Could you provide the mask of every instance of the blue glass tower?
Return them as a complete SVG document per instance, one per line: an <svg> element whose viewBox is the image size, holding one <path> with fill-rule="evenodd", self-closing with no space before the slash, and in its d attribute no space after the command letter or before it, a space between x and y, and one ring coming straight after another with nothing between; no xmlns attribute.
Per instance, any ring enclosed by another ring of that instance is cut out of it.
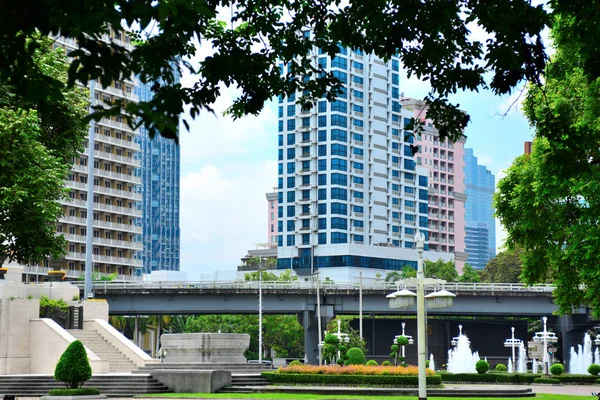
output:
<svg viewBox="0 0 600 400"><path fill-rule="evenodd" d="M135 171L142 179L142 201L135 205L143 210L143 217L135 223L143 227L142 239L143 243L143 251L139 253L143 263L143 274L161 270L180 271L180 222L179 218L180 206L180 148L174 141L160 136L150 139L146 130L142 126L141 133L136 139L140 144L141 168ZM153 95L150 88L153 84L141 84L139 94L140 100L150 100ZM173 69L177 75L177 69Z"/></svg>
<svg viewBox="0 0 600 400"><path fill-rule="evenodd" d="M476 269L483 269L489 259L496 255L496 249L495 220L493 214L492 202L495 189L495 178L485 166L479 165L472 149L465 148L464 159L465 163L465 191L467 195L465 219L466 233L465 242L468 255L467 263Z"/></svg>

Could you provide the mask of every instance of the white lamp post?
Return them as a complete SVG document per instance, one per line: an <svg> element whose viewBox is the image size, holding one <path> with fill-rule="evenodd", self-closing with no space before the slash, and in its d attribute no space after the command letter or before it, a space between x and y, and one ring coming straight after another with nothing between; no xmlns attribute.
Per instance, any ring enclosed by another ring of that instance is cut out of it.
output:
<svg viewBox="0 0 600 400"><path fill-rule="evenodd" d="M536 332L532 340L537 343L543 343L543 363L544 375L548 375L549 370L548 343L555 343L559 340L553 332L547 332L547 317L544 316L542 319L543 323L543 332Z"/></svg>
<svg viewBox="0 0 600 400"><path fill-rule="evenodd" d="M455 295L444 290L432 293L425 297L425 286L429 285L446 283L439 279L425 278L423 266L423 256L425 237L419 230L415 236L418 258L417 278L407 279L406 283L417 285L417 295L405 289L385 296L389 299L389 304L390 308L404 308L414 304L415 296L417 301L417 326L418 348L418 400L427 400L426 389L426 337L425 314L426 304L431 308L435 308L448 307L452 305Z"/></svg>
<svg viewBox="0 0 600 400"><path fill-rule="evenodd" d="M258 344L259 350L259 362L262 366L262 268L261 264L262 258L259 258L259 269L258 267L259 273L259 346Z"/></svg>
<svg viewBox="0 0 600 400"><path fill-rule="evenodd" d="M511 327L511 339L506 339L504 343L505 348L506 347L511 347L512 349L512 356L513 372L516 372L517 370L515 352L515 347L520 346L523 342L519 339L515 339L514 335L515 329L514 327Z"/></svg>

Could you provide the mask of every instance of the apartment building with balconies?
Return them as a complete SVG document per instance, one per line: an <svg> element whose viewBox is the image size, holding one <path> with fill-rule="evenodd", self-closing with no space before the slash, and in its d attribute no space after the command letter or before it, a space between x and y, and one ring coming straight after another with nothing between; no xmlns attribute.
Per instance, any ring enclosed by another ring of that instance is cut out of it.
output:
<svg viewBox="0 0 600 400"><path fill-rule="evenodd" d="M61 267L67 272L67 278L76 278L84 274L86 258L86 243L88 211L87 207L88 185L93 182L93 214L92 251L93 271L102 274L115 274L122 279L134 279L142 265L142 261L135 256L143 249L141 238L143 232L141 226L136 225L136 220L141 218L142 212L138 205L142 198L140 187L142 182L141 178L135 174L136 168L141 168L141 163L137 155L141 149L136 139L140 132L130 129L126 116L117 116L90 123L90 133L94 135L92 179L90 175L89 161L90 151L90 139L86 140L84 152L76 159L66 181L66 187L70 189L68 200L62 202L64 217L60 219L57 225L57 233L64 235L67 240L67 253ZM117 82L105 87L97 81L91 81L88 85L91 105L110 105L116 102L138 102L136 91L137 84L133 78ZM132 50L128 35L117 36L114 32L109 35L104 35L103 40L116 42ZM57 37L54 45L64 47L68 52L77 48L77 42L71 38ZM36 267L36 273L41 271Z"/></svg>
<svg viewBox="0 0 600 400"><path fill-rule="evenodd" d="M417 136L416 144L420 147L417 156L417 164L427 169L429 189L428 205L429 225L429 248L431 252L448 253L453 253L457 270L461 273L467 258L465 247L465 202L467 198L465 193L464 150L465 137L454 143L447 139L440 141L438 131L426 117L426 106L423 101L405 97L401 101L403 107L412 112L413 116L423 122L423 132Z"/></svg>
<svg viewBox="0 0 600 400"><path fill-rule="evenodd" d="M418 166L411 147L415 139L404 131L405 122L414 114L401 106L399 59L394 57L387 62L358 50L342 48L334 58L315 48L313 52L313 62L334 74L343 84L342 94L333 102L322 99L311 108L304 108L295 102L298 94L278 98L278 196L277 201L278 269L295 269L299 274L319 270L323 279L328 277L336 281L357 280L360 272L367 278L384 277L386 271L418 266L414 236L419 229L429 238L428 188L433 187L426 168ZM424 252L427 259L452 259L453 253L446 247L447 253ZM289 66L279 65L284 74Z"/></svg>

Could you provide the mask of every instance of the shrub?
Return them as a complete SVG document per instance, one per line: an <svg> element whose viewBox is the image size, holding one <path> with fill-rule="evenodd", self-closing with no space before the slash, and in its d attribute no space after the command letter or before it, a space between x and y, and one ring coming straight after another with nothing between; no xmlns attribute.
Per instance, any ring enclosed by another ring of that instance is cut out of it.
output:
<svg viewBox="0 0 600 400"><path fill-rule="evenodd" d="M366 361L366 359L362 350L358 348L354 347L348 350L346 354L347 359L345 363L345 365L364 365Z"/></svg>
<svg viewBox="0 0 600 400"><path fill-rule="evenodd" d="M95 388L79 388L77 389L53 389L47 394L50 396L79 396L96 395L100 394L99 390Z"/></svg>
<svg viewBox="0 0 600 400"><path fill-rule="evenodd" d="M491 374L463 373L446 373L440 372L443 382L471 382L475 383L484 382L513 383L532 383L535 378L542 377L538 374L535 375L531 374L511 374L499 372Z"/></svg>
<svg viewBox="0 0 600 400"><path fill-rule="evenodd" d="M479 374L483 374L487 372L489 369L489 363L484 360L479 360L476 364L475 368L476 370Z"/></svg>
<svg viewBox="0 0 600 400"><path fill-rule="evenodd" d="M379 365L377 361L375 360L369 360L366 362L366 366L377 366Z"/></svg>
<svg viewBox="0 0 600 400"><path fill-rule="evenodd" d="M545 378L535 378L534 381L534 383L541 384L558 384L562 383L557 379Z"/></svg>
<svg viewBox="0 0 600 400"><path fill-rule="evenodd" d="M76 389L81 387L83 383L91 378L92 372L84 346L78 339L70 344L60 358L56 366L54 376L55 381L63 381L68 389Z"/></svg>
<svg viewBox="0 0 600 400"><path fill-rule="evenodd" d="M383 361L381 365L381 366L385 366L387 367L392 366L392 363L391 362L386 360L387 361Z"/></svg>
<svg viewBox="0 0 600 400"><path fill-rule="evenodd" d="M496 365L495 370L501 372L505 372L507 371L507 367L503 364L500 363Z"/></svg>
<svg viewBox="0 0 600 400"><path fill-rule="evenodd" d="M407 337L403 336L399 336L396 340L397 345L402 346L404 345L405 346L409 345L409 342Z"/></svg>
<svg viewBox="0 0 600 400"><path fill-rule="evenodd" d="M430 360L426 360L426 368L429 368L430 366Z"/></svg>
<svg viewBox="0 0 600 400"><path fill-rule="evenodd" d="M284 374L273 372L263 372L262 376L270 382L282 384L325 384L329 385L333 384L360 385L373 385L416 386L418 383L418 376L414 375L408 376L404 375L360 375L338 374ZM428 385L441 385L441 377L438 375L428 375L426 381Z"/></svg>
<svg viewBox="0 0 600 400"><path fill-rule="evenodd" d="M590 375L568 374L557 376L552 377L558 380L562 383L587 384L594 384L597 378L596 376Z"/></svg>
<svg viewBox="0 0 600 400"><path fill-rule="evenodd" d="M303 364L298 360L294 360L287 365L291 366L302 366Z"/></svg>
<svg viewBox="0 0 600 400"><path fill-rule="evenodd" d="M336 366L332 365L328 366L303 365L301 366L290 366L278 369L277 374L302 374L347 375L409 375L418 376L418 370L417 366L397 367L389 366L391 367L368 366L364 365ZM434 372L430 370L426 370L427 375L434 375Z"/></svg>
<svg viewBox="0 0 600 400"><path fill-rule="evenodd" d="M596 376L600 374L600 365L596 364L591 364L588 368L587 372L594 376Z"/></svg>
<svg viewBox="0 0 600 400"><path fill-rule="evenodd" d="M564 371L565 369L563 365L559 363L555 363L550 367L550 371L552 375L560 375L565 372Z"/></svg>

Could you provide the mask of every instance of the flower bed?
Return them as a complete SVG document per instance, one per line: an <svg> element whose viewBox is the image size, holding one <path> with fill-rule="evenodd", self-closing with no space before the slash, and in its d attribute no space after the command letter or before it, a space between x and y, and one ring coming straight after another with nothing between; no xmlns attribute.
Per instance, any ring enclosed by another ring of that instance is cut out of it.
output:
<svg viewBox="0 0 600 400"><path fill-rule="evenodd" d="M400 366L396 367L390 366L372 366L360 365L338 366L323 366L301 365L289 366L278 369L277 374L299 374L322 375L381 375L404 376L418 376L418 370L417 366L408 366L404 367ZM432 376L436 374L431 369L426 369L426 374Z"/></svg>
<svg viewBox="0 0 600 400"><path fill-rule="evenodd" d="M378 375L326 374L309 374L289 373L263 372L262 376L270 382L277 384L296 384L337 385L355 385L366 386L380 385L407 386L418 386L418 376L412 375ZM428 385L441 385L441 377L438 375L428 375L426 381Z"/></svg>

